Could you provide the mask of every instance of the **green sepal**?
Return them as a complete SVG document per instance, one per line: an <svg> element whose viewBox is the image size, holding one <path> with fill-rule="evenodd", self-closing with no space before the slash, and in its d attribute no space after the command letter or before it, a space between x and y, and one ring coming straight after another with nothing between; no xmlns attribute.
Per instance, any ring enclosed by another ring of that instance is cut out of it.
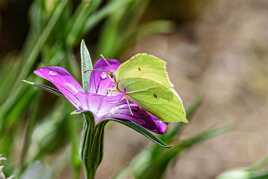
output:
<svg viewBox="0 0 268 179"><path fill-rule="evenodd" d="M85 174L87 179L94 179L96 171L102 160L103 156L103 150L104 130L105 126L107 122L108 121L104 121L98 124L95 124L94 115L90 112L84 112L86 113L82 113L82 114L84 121L84 126L82 139L81 154L81 158L85 168Z"/></svg>
<svg viewBox="0 0 268 179"><path fill-rule="evenodd" d="M89 83L90 75L93 68L93 66L91 58L88 50L84 41L83 39L81 42L80 50L81 58L81 68L82 80L82 84L85 91L88 91L89 85L88 87Z"/></svg>

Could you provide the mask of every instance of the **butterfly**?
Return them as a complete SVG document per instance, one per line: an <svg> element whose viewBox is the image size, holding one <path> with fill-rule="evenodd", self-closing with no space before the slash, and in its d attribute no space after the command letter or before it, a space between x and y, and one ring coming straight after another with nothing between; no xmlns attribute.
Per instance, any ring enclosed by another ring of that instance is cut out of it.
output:
<svg viewBox="0 0 268 179"><path fill-rule="evenodd" d="M139 53L120 65L118 69L113 73L112 77L117 85L117 90L125 93L126 97L138 103L139 105L165 122L187 122L185 110L181 99L175 90L173 85L170 80L166 68L166 62L155 56L144 53Z"/></svg>

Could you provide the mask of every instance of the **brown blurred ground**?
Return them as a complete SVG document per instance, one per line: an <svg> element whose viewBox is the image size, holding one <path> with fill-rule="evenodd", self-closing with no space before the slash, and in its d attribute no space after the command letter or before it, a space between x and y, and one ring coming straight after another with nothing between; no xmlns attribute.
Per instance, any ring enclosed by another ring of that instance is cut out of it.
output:
<svg viewBox="0 0 268 179"><path fill-rule="evenodd" d="M155 36L138 41L136 47L127 53L126 57L136 52L146 52L154 54L167 60L169 72L174 83L186 103L189 104L194 97L201 94L205 96L205 100L194 120L187 127L183 135L185 137L208 128L233 123L235 127L233 131L225 136L219 137L196 147L183 155L170 168L167 174L168 179L178 178L185 179L213 179L218 174L227 169L245 166L262 157L268 153L268 102L268 0L215 0L203 7L200 17L186 26L188 30L165 36ZM116 125L111 127L107 132L104 162L100 168L98 178L105 178L114 174L121 168L127 164L133 155L139 151L146 142L142 137L127 129Z"/></svg>

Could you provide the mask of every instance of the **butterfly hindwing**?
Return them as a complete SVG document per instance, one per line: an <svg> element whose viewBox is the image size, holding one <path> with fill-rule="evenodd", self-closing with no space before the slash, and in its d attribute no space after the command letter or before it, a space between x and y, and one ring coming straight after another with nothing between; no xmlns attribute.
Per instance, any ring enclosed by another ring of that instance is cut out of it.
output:
<svg viewBox="0 0 268 179"><path fill-rule="evenodd" d="M146 110L160 118L162 121L169 122L187 122L184 108L182 102L178 96L173 89L167 88L166 86L162 85L157 82L151 80L140 78L129 78L119 82L118 86L120 90L125 90L127 94L131 99L135 101Z"/></svg>

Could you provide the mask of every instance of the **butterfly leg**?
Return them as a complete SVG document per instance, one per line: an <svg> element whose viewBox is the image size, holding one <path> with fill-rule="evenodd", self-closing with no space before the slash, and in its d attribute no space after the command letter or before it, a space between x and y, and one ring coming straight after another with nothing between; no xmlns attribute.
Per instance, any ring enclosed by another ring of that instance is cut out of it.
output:
<svg viewBox="0 0 268 179"><path fill-rule="evenodd" d="M130 106L129 100L126 98L125 98L128 105L129 110L131 115L133 116L134 115Z"/></svg>

